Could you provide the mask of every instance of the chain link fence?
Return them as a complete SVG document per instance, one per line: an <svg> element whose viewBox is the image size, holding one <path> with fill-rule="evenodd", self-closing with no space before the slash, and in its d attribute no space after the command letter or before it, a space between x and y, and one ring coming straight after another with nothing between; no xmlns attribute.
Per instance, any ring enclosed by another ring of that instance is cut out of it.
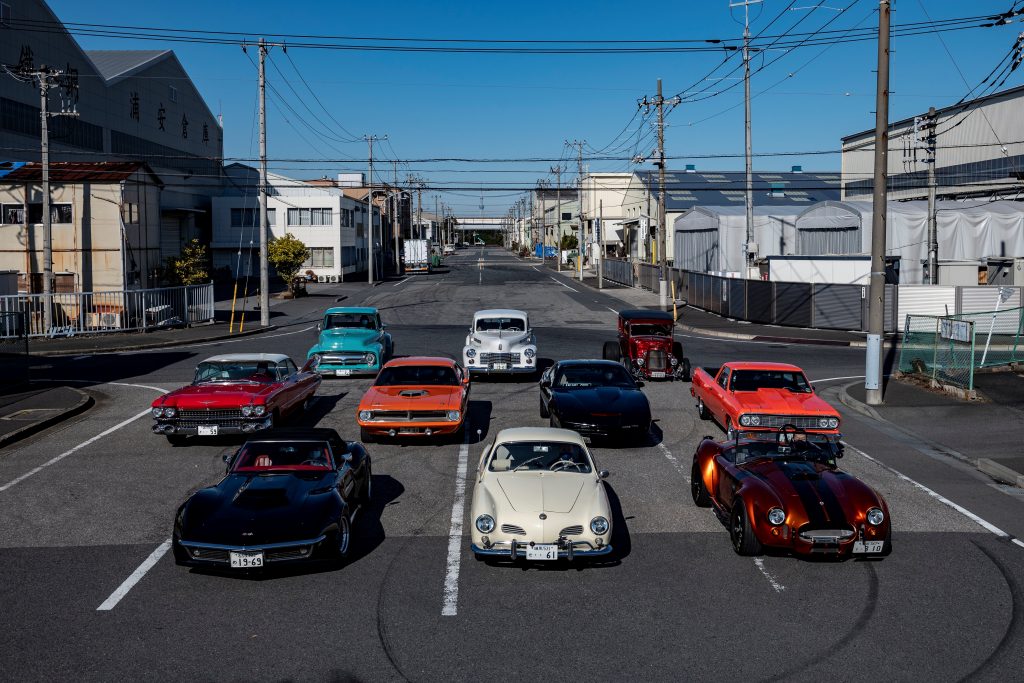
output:
<svg viewBox="0 0 1024 683"><path fill-rule="evenodd" d="M954 316L907 315L901 345L899 361L899 370L901 374L914 375L930 379L932 383L952 386L968 391L973 391L975 332L975 323L970 320L956 320Z"/></svg>

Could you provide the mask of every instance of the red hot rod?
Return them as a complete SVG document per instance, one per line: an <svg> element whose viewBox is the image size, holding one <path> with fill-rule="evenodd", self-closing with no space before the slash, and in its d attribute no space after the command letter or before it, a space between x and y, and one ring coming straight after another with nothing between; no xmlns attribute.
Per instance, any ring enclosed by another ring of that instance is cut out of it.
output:
<svg viewBox="0 0 1024 683"><path fill-rule="evenodd" d="M688 358L684 357L681 343L675 341L673 334L675 321L671 313L651 310L623 310L618 313L618 340L604 343L603 358L620 362L639 380L660 379L690 379L691 366Z"/></svg>

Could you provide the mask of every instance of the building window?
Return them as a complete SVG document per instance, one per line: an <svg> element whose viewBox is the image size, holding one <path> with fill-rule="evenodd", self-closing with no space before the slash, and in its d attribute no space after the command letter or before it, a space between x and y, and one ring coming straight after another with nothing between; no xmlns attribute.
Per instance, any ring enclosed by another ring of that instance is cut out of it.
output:
<svg viewBox="0 0 1024 683"><path fill-rule="evenodd" d="M565 221L566 220L571 220L572 216L571 212L562 212L561 216L561 220Z"/></svg>
<svg viewBox="0 0 1024 683"><path fill-rule="evenodd" d="M253 228L259 226L259 208L231 208L231 228ZM268 225L273 227L276 223L276 210L273 208L267 208Z"/></svg>
<svg viewBox="0 0 1024 683"><path fill-rule="evenodd" d="M126 203L122 205L122 220L124 224L137 224L139 221L139 208L138 204L130 203Z"/></svg>
<svg viewBox="0 0 1024 683"><path fill-rule="evenodd" d="M2 208L2 223L7 224L22 224L24 219L23 204L5 204ZM72 223L72 204L57 204L50 205L52 223L61 224L67 224ZM43 220L42 203L31 203L27 206L29 211L28 224L41 224Z"/></svg>
<svg viewBox="0 0 1024 683"><path fill-rule="evenodd" d="M176 103L178 100L178 92L177 88L173 86L169 86L169 101Z"/></svg>
<svg viewBox="0 0 1024 683"><path fill-rule="evenodd" d="M24 218L24 208L22 204L5 204L0 209L0 223L5 224L14 224L19 225L23 224Z"/></svg>
<svg viewBox="0 0 1024 683"><path fill-rule="evenodd" d="M309 247L310 256L303 264L303 268L334 268L334 247Z"/></svg>
<svg viewBox="0 0 1024 683"><path fill-rule="evenodd" d="M333 215L331 208L288 208L288 226L328 226L332 224Z"/></svg>

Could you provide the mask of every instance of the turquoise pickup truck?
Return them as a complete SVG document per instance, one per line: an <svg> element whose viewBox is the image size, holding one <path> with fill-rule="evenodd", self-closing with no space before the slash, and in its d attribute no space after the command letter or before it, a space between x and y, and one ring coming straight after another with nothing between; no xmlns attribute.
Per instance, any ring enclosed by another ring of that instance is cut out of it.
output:
<svg viewBox="0 0 1024 683"><path fill-rule="evenodd" d="M319 333L318 343L307 352L307 358L316 360L316 370L320 375L344 377L351 376L376 375L386 360L394 355L394 345L391 335L385 331L386 327L381 321L379 311L371 307L334 307L326 311L322 322L318 325Z"/></svg>

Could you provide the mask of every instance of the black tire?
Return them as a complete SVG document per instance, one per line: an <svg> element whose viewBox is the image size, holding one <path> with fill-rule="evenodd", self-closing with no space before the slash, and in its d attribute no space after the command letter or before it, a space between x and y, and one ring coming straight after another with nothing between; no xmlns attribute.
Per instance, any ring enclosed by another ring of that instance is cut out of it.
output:
<svg viewBox="0 0 1024 683"><path fill-rule="evenodd" d="M709 420L711 417L710 413L701 399L698 398L697 407L698 415L701 420Z"/></svg>
<svg viewBox="0 0 1024 683"><path fill-rule="evenodd" d="M617 362L621 360L620 350L617 342L608 341L603 344L603 359L615 361Z"/></svg>
<svg viewBox="0 0 1024 683"><path fill-rule="evenodd" d="M682 361L682 369L681 380L689 382L692 380L692 369L691 364L689 359L684 357Z"/></svg>
<svg viewBox="0 0 1024 683"><path fill-rule="evenodd" d="M177 435L167 434L166 437L169 444L173 447L181 447L186 445L186 441L187 437L183 435Z"/></svg>
<svg viewBox="0 0 1024 683"><path fill-rule="evenodd" d="M352 537L351 524L345 510L339 522L339 528L330 536L328 540L330 544L327 549L329 558L338 562L342 562L346 560L350 553L352 545Z"/></svg>
<svg viewBox="0 0 1024 683"><path fill-rule="evenodd" d="M541 397L539 404L539 409L540 417L545 419L550 417L550 413L542 398Z"/></svg>
<svg viewBox="0 0 1024 683"><path fill-rule="evenodd" d="M364 427L360 427L360 441L364 443L373 443L375 439L374 435Z"/></svg>
<svg viewBox="0 0 1024 683"><path fill-rule="evenodd" d="M370 504L372 500L372 468L370 463L368 460L365 466L366 470L366 482L360 494L359 499L360 504L365 506Z"/></svg>
<svg viewBox="0 0 1024 683"><path fill-rule="evenodd" d="M696 460L695 460L691 469L691 491L694 503L699 507L704 508L710 507L712 503L711 498L706 488Z"/></svg>
<svg viewBox="0 0 1024 683"><path fill-rule="evenodd" d="M734 550L738 554L742 556L756 556L762 553L762 545L753 532L742 499L736 499L730 517L730 526L729 530Z"/></svg>

